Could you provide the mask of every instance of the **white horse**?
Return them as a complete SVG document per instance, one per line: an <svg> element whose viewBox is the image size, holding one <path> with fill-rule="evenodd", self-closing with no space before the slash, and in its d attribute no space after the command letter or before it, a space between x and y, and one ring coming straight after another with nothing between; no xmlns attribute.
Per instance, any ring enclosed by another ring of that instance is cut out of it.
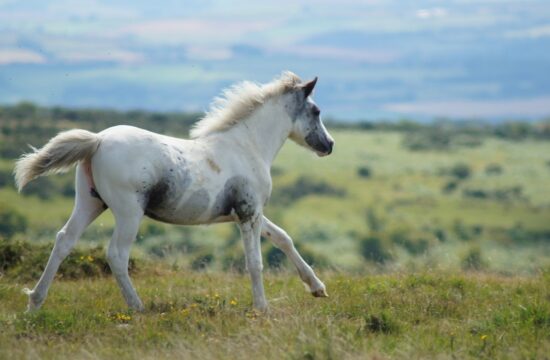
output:
<svg viewBox="0 0 550 360"><path fill-rule="evenodd" d="M272 82L262 85L246 82L241 83L225 91L222 97L215 99L208 113L191 130L191 140L179 139L128 126L115 126L98 133L77 129L60 133L49 141L43 148L22 156L16 163L15 172L16 183L20 191L30 180L44 174L65 171L76 163L76 195L74 209L68 221L58 233L55 244L44 272L33 290L24 289L29 296L28 311L38 309L43 303L59 265L69 253L87 226L107 208L111 209L116 222L113 236L107 251L108 262L129 307L138 310L143 310L143 305L132 284L128 272L130 246L136 238L140 222L145 215L157 220L174 224L203 224L234 221L239 226L244 244L247 269L251 276L254 307L259 310L268 309L263 286L260 235L267 237L289 257L296 267L301 278L315 297L327 296L325 286L299 254L285 231L263 216L263 208L269 199L272 187L270 166L285 141L289 138L322 156L330 154L334 143L320 119L320 110L310 97L317 79L304 83L294 73L286 72Z"/></svg>

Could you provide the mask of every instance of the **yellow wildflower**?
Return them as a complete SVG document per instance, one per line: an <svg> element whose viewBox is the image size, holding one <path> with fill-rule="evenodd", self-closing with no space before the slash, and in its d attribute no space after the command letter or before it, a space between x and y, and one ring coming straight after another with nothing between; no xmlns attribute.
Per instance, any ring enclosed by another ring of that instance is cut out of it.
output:
<svg viewBox="0 0 550 360"><path fill-rule="evenodd" d="M237 301L234 299L233 298L230 302L230 305L235 306L237 305Z"/></svg>
<svg viewBox="0 0 550 360"><path fill-rule="evenodd" d="M485 334L483 335L481 335L480 339L484 341L485 339L486 341L487 335Z"/></svg>
<svg viewBox="0 0 550 360"><path fill-rule="evenodd" d="M115 316L115 319L119 321L130 321L131 319L131 317L132 316L121 313L117 313Z"/></svg>

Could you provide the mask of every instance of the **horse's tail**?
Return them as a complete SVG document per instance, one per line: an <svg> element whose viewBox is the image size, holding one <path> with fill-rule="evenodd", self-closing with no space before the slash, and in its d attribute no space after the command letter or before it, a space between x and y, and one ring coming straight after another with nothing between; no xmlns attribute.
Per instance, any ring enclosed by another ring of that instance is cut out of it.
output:
<svg viewBox="0 0 550 360"><path fill-rule="evenodd" d="M40 149L33 148L34 152L22 155L16 163L14 173L16 185L19 191L28 183L39 176L54 173L64 172L68 170L77 162L83 160L90 159L97 149L100 143L100 135L84 130L76 129L59 133Z"/></svg>

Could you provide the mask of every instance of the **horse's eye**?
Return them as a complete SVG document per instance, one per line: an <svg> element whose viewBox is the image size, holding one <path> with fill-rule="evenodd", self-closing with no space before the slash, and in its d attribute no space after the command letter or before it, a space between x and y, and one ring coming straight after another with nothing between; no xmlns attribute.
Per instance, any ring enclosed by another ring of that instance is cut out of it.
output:
<svg viewBox="0 0 550 360"><path fill-rule="evenodd" d="M316 116L320 115L320 111L321 112L319 108L316 106L315 105L312 109L313 114Z"/></svg>

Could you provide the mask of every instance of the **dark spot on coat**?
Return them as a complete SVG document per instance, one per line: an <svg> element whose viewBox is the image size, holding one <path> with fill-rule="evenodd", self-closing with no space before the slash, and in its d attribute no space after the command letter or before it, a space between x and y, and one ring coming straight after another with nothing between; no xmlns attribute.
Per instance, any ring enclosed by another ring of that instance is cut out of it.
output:
<svg viewBox="0 0 550 360"><path fill-rule="evenodd" d="M163 204L167 198L167 193L169 189L169 186L167 182L162 180L156 184L147 192L146 197L145 214L149 216L151 212L153 212Z"/></svg>
<svg viewBox="0 0 550 360"><path fill-rule="evenodd" d="M166 168L162 177L155 183L150 185L145 182L143 184L142 190L144 194L142 202L145 215L156 220L172 223L176 220L174 213L178 207L178 203L191 184L192 180L191 175L187 168L185 159L179 163L177 168Z"/></svg>
<svg viewBox="0 0 550 360"><path fill-rule="evenodd" d="M245 222L251 219L257 211L257 205L256 196L250 183L249 180L241 176L236 176L227 180L222 191L217 195L213 210L213 216L216 217L232 215L231 214L233 210L240 221Z"/></svg>

